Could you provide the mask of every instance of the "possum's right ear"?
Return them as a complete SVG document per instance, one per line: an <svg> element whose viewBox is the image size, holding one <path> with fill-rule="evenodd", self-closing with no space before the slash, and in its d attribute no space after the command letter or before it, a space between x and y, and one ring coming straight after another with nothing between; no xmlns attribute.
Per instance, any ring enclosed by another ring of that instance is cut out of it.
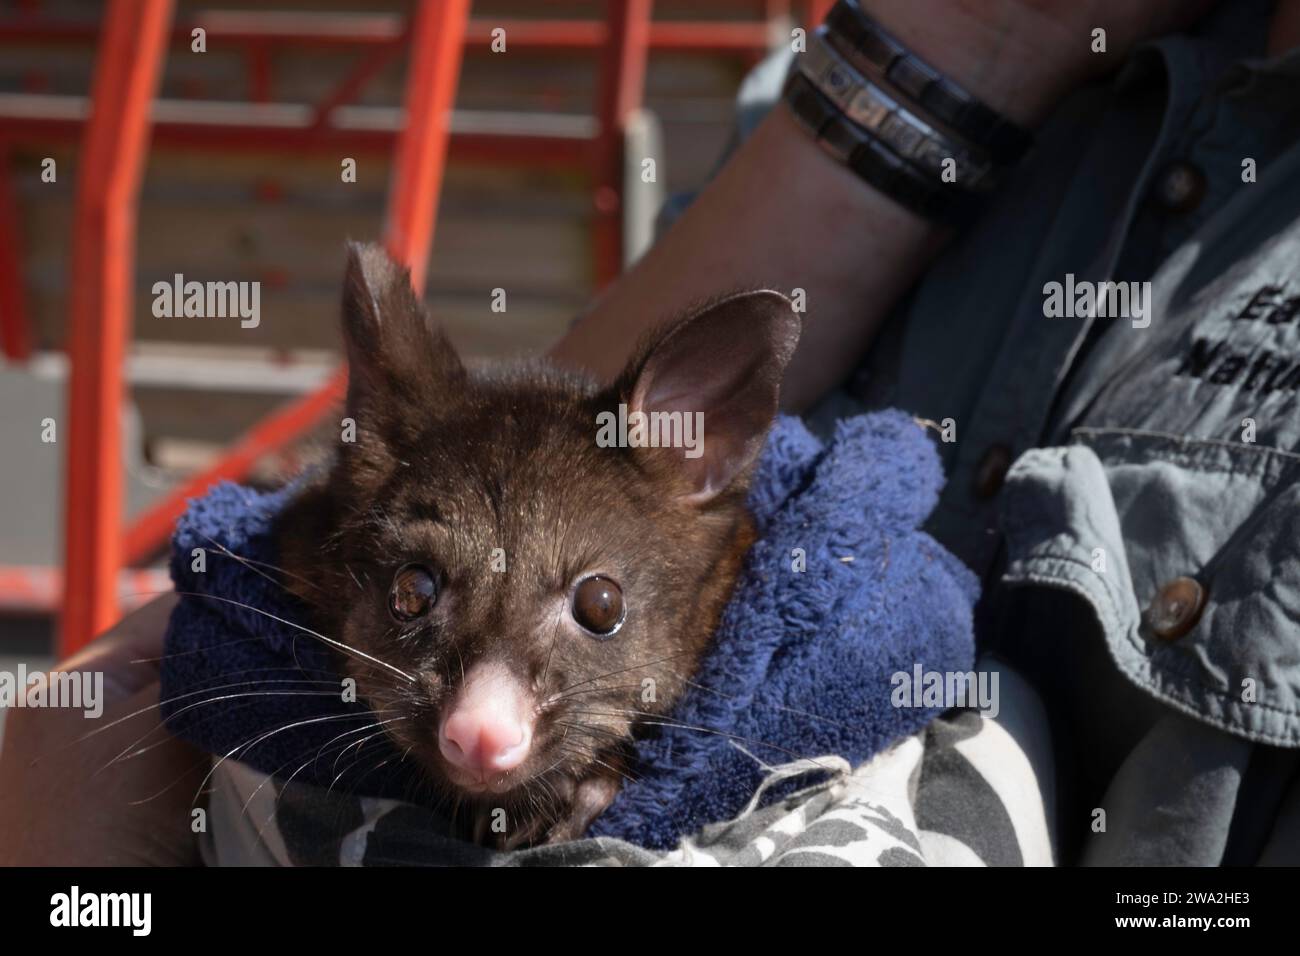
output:
<svg viewBox="0 0 1300 956"><path fill-rule="evenodd" d="M633 450L643 466L674 484L677 498L701 506L729 488L754 465L777 410L780 382L800 337L802 322L789 299L772 289L734 294L711 304L651 339L615 384L614 391L632 414L698 415L702 425L702 443L695 458L677 449L642 447Z"/></svg>
<svg viewBox="0 0 1300 956"><path fill-rule="evenodd" d="M379 427L390 426L415 411L446 406L459 392L466 373L454 349L415 294L407 270L392 260L383 248L374 244L349 243L342 304L343 328L349 372L347 413L359 422L380 416Z"/></svg>

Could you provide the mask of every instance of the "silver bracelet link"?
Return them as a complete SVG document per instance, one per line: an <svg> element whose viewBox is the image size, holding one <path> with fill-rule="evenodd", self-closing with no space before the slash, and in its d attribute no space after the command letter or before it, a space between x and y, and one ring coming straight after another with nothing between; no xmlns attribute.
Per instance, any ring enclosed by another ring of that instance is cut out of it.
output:
<svg viewBox="0 0 1300 956"><path fill-rule="evenodd" d="M990 158L960 144L907 109L883 88L865 77L835 49L833 37L823 25L812 34L808 50L796 56L798 70L842 111L848 119L882 142L902 159L937 177L944 173L946 159L954 162L956 182L967 189L982 193L993 189L995 177L994 165Z"/></svg>

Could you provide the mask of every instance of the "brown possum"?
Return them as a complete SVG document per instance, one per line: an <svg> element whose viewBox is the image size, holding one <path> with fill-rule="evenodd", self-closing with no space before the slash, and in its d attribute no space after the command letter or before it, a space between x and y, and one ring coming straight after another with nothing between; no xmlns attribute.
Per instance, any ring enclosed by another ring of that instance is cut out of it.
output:
<svg viewBox="0 0 1300 956"><path fill-rule="evenodd" d="M339 662L400 751L460 808L472 807L473 831L482 839L484 814L503 809L507 833L490 838L503 846L576 838L613 799L628 769L629 746L642 722L664 714L680 696L708 645L755 532L745 504L749 480L777 407L780 379L800 337L800 318L782 294L758 290L725 297L651 334L614 384L607 386L539 359L468 369L416 298L406 273L377 246L350 246L343 300L343 327L349 371L346 415L355 420L355 435L285 511L276 532L287 584L310 608L320 632L350 649ZM689 423L702 422L703 434L690 435Z"/></svg>

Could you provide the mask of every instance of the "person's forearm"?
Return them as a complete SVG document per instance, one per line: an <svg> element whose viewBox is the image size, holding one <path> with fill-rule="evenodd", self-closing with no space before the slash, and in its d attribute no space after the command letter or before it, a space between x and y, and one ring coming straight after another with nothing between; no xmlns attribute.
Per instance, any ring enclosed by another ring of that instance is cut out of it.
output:
<svg viewBox="0 0 1300 956"><path fill-rule="evenodd" d="M646 330L707 299L743 288L772 287L788 294L801 288L807 304L803 338L786 374L782 400L785 407L801 408L844 378L860 360L884 318L944 243L944 231L900 206L831 158L808 136L782 103L762 122L670 231L627 273L607 290L551 351L560 362L586 368L606 380L620 368ZM1032 127L1089 68L1086 19L1062 24L1063 11L1078 12L1073 3L1049 4L994 0L984 4L946 3L937 16L932 4L902 4L865 0L861 4L916 53L1012 120ZM1153 11L1163 11L1171 0L1148 4Z"/></svg>
<svg viewBox="0 0 1300 956"><path fill-rule="evenodd" d="M606 380L619 370L645 330L706 299L744 288L770 287L791 295L796 288L805 290L807 314L803 338L785 379L782 404L803 404L848 372L854 359L867 346L881 316L912 281L938 239L936 228L865 186L856 176L830 158L805 134L785 108L778 105L669 232L578 321L553 352L561 361L584 366Z"/></svg>
<svg viewBox="0 0 1300 956"><path fill-rule="evenodd" d="M860 359L885 316L943 244L944 231L882 195L825 153L800 127L784 105L779 103L668 233L581 318L552 351L559 361L588 368L604 379L615 374L645 330L706 299L742 288L771 287L791 295L803 289L807 321L799 349L786 374L782 404L800 408L843 379ZM1042 109L1045 85L1016 72L993 55L993 46L1011 42L994 29L969 27L960 30L961 45L945 43L943 31L885 15L890 27L915 50L1015 119L1032 122Z"/></svg>

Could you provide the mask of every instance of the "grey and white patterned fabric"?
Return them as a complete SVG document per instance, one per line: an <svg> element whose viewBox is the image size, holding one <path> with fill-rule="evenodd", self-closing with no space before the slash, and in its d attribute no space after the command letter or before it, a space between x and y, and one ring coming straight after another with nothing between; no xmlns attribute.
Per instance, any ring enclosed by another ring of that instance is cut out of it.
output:
<svg viewBox="0 0 1300 956"><path fill-rule="evenodd" d="M998 715L990 718L972 710L955 710L855 770L838 757L824 756L772 767L750 806L733 820L720 822L684 839L673 852L659 853L606 837L502 852L451 838L447 822L429 809L395 801L361 797L270 777L232 760L221 761L212 776L207 831L202 840L205 859L212 865L346 866L439 865L482 866L819 866L1052 865L1051 764L1040 704L1016 675L1003 668ZM770 803L764 799L771 788L783 791L805 778L808 785Z"/></svg>

